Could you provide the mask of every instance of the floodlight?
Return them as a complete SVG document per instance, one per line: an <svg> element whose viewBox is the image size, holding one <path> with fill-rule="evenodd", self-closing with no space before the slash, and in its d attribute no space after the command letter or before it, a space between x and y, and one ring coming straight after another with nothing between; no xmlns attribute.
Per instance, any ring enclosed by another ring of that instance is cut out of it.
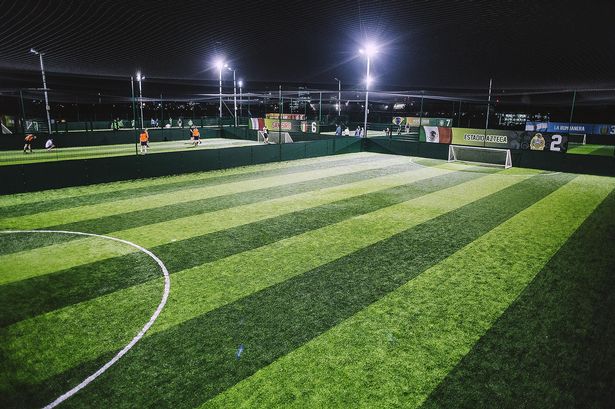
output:
<svg viewBox="0 0 615 409"><path fill-rule="evenodd" d="M359 53L364 54L369 57L370 57L378 53L378 48L372 43L367 43L363 48L359 49Z"/></svg>
<svg viewBox="0 0 615 409"><path fill-rule="evenodd" d="M242 87L243 86L243 82L244 81L240 80L238 82L239 87Z"/></svg>

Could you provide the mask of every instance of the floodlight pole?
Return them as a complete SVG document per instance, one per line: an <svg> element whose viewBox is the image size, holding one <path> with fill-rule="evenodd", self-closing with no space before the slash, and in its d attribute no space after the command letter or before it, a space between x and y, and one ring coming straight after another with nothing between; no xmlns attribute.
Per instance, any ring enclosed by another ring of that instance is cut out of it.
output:
<svg viewBox="0 0 615 409"><path fill-rule="evenodd" d="M239 83L239 87L240 103L240 117L243 117L243 104L242 89L243 83L240 79Z"/></svg>
<svg viewBox="0 0 615 409"><path fill-rule="evenodd" d="M366 96L365 103L364 124L364 136L366 139L367 135L367 128L368 110L368 106L369 84L370 62L370 57L369 52L366 52L367 61L366 80Z"/></svg>
<svg viewBox="0 0 615 409"><path fill-rule="evenodd" d="M138 154L138 136L136 130L137 123L136 122L136 115L135 98L134 81L133 76L130 77L131 85L131 96L133 116L133 127L135 138L135 153Z"/></svg>
<svg viewBox="0 0 615 409"><path fill-rule="evenodd" d="M234 121L235 129L237 126L237 104L236 79L236 71L237 70L233 69L233 73L234 91Z"/></svg>
<svg viewBox="0 0 615 409"><path fill-rule="evenodd" d="M323 91L319 92L319 125L321 124L322 120L322 92Z"/></svg>
<svg viewBox="0 0 615 409"><path fill-rule="evenodd" d="M39 52L33 49L29 51L39 56L42 79L45 101L45 108L48 126L48 132L50 136L52 132L50 116L50 108L48 99L48 95L46 82L46 78L44 68L43 57L44 53Z"/></svg>
<svg viewBox="0 0 615 409"><path fill-rule="evenodd" d="M489 87L488 99L486 116L485 131L485 137L483 145L486 146L487 135L489 122L490 106L491 101L492 85L492 78L490 78Z"/></svg>
<svg viewBox="0 0 615 409"><path fill-rule="evenodd" d="M282 139L281 136L282 125L281 125L283 113L283 106L282 91L282 87L283 86L279 85L279 116L278 120L279 130L279 134L280 144Z"/></svg>
<svg viewBox="0 0 615 409"><path fill-rule="evenodd" d="M334 78L337 82L338 80L338 117L341 117L341 80L337 79L339 78Z"/></svg>
<svg viewBox="0 0 615 409"><path fill-rule="evenodd" d="M20 100L20 105L22 118L21 123L22 132L25 134L26 132L26 121L25 108L23 98L23 94L22 89L19 90Z"/></svg>
<svg viewBox="0 0 615 409"><path fill-rule="evenodd" d="M137 74L137 79L139 86L139 99L140 103L141 129L144 129L143 105L142 92L142 82L144 78L139 71Z"/></svg>
<svg viewBox="0 0 615 409"><path fill-rule="evenodd" d="M221 64L219 64L219 112L220 126L222 126L222 68L223 68Z"/></svg>
<svg viewBox="0 0 615 409"><path fill-rule="evenodd" d="M577 93L575 89L573 92L573 95L572 102L569 120L568 133L569 135L571 132L571 126L573 118L575 105L576 101L576 95Z"/></svg>

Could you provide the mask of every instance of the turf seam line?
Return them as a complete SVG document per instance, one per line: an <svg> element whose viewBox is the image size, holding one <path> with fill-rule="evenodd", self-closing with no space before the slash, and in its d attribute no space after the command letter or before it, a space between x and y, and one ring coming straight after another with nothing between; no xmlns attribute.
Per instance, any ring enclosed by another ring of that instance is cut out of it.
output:
<svg viewBox="0 0 615 409"><path fill-rule="evenodd" d="M49 404L44 407L44 409L52 409L77 393L105 372L133 347L145 334L154 323L160 314L166 303L170 292L170 279L168 270L162 261L150 251L136 244L129 241L109 236L90 233L79 232L58 230L6 230L0 232L5 234L24 233L48 233L71 234L95 237L111 240L129 245L150 256L159 266L163 273L165 283L162 298L156 310L149 320L132 340L109 361L92 374L90 375L79 384L63 394Z"/></svg>

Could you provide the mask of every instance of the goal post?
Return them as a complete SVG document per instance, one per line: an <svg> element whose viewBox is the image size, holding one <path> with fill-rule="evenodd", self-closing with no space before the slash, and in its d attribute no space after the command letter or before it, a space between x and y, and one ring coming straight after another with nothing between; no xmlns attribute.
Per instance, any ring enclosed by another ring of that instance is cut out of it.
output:
<svg viewBox="0 0 615 409"><path fill-rule="evenodd" d="M457 162L455 161L490 166L500 166L507 169L512 167L512 161L510 149L505 149L481 147L454 145L449 145L448 158L448 162Z"/></svg>
<svg viewBox="0 0 615 409"><path fill-rule="evenodd" d="M292 138L288 132L283 132L270 131L268 134L268 139L269 143L273 144L288 143L292 143L294 142ZM258 142L263 143L265 142L264 135L263 131L258 131Z"/></svg>

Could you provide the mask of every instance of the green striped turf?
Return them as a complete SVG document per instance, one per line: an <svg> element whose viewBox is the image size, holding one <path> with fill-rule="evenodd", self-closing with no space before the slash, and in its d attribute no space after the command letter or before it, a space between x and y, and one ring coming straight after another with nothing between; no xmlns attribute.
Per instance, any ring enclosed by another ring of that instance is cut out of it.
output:
<svg viewBox="0 0 615 409"><path fill-rule="evenodd" d="M138 227L111 233L116 237L135 242L146 247L152 247L162 244L214 232L300 210L375 191L421 179L452 171L430 168L424 168L380 177L318 190L318 194L308 192L207 213L206 217L200 214ZM93 248L89 238L67 242L62 242L51 246L0 256L0 283L7 283L105 259L116 255L117 248L112 248L113 252L108 254L105 247ZM123 249L125 253L134 251L128 249ZM55 257L56 254L63 254L62 258Z"/></svg>
<svg viewBox="0 0 615 409"><path fill-rule="evenodd" d="M109 184L105 184L87 187L60 189L62 191L78 190L91 192L90 193L74 196L69 194L50 199L43 195L39 196L39 200L33 202L8 205L0 207L0 214L2 218L15 217L81 206L98 204L111 200L119 200L181 190L187 188L217 185L270 176L274 171L277 176L285 176L307 171L339 166L345 164L357 164L380 160L372 155L363 155L349 154L330 161L301 160L293 162L285 162L277 166L271 166L277 164L259 165L248 167L169 177L162 177L145 180L126 182L114 182L114 189L108 189ZM44 195L49 195L49 190Z"/></svg>
<svg viewBox="0 0 615 409"><path fill-rule="evenodd" d="M417 167L408 163L381 168L369 169L348 174L331 176L303 182L293 183L283 185L184 202L149 209L145 211L128 209L123 213L76 222L49 226L45 229L74 231L104 234L122 230L195 215L258 202L262 201L289 196L314 190L337 186L406 171ZM43 239L31 241L16 241L0 236L0 255L20 251L43 247L43 240L47 240L47 245L55 244L76 238L72 236L47 236Z"/></svg>
<svg viewBox="0 0 615 409"><path fill-rule="evenodd" d="M459 172L452 174L447 174L335 202L218 232L166 244L150 249L163 260L171 273L186 269L246 251L367 213L462 183L483 175L466 172ZM138 260L142 257L139 252L121 256L7 284L0 287L0 298L7 302L0 314L0 326L5 326L23 319L160 277L159 271L141 266L128 274L122 266L138 266ZM408 164L373 171L375 175L389 174L408 169ZM5 240L21 243L21 236L6 235ZM222 204L215 202L216 206L232 206L236 203L222 201ZM354 181L352 177L344 175L348 182ZM263 197L272 196L271 192L264 192ZM29 234L25 237L40 236L42 234ZM177 211L171 210L173 217L177 216ZM370 176L367 172L362 174L366 178ZM37 240L32 240L32 244L37 244ZM207 251L194 251L201 248ZM44 234L47 238L54 235Z"/></svg>
<svg viewBox="0 0 615 409"><path fill-rule="evenodd" d="M489 407L512 408L528 407L551 408L611 408L615 399L615 378L613 370L615 359L615 327L612 314L615 310L615 252L611 251L615 236L615 190L605 200L546 265L533 281L454 369L446 377L421 407L426 408L466 408Z"/></svg>
<svg viewBox="0 0 615 409"><path fill-rule="evenodd" d="M515 183L520 179L494 177L477 180L446 189L345 221L283 240L276 243L277 251L272 253L269 245L192 268L176 274L173 280L173 291L162 316L149 334L177 324L288 278L341 257L400 231ZM111 337L117 333L132 331L133 323L125 320L116 304L126 305L126 300L133 299L135 303L140 303L139 288L148 293L159 286L158 281L118 291L93 300L99 314L109 317L118 317L114 326L88 315L91 302L84 302L18 323L7 329L7 336L12 340L9 346L16 356L29 356L28 364L23 370L38 375L34 378L41 379L77 363L85 356L96 357L106 349L101 349L99 337ZM435 169L424 169L407 173L407 179L419 180L434 175ZM88 328L88 332L77 337L66 337L63 330L71 325ZM55 351L53 359L40 359L40 350ZM387 183L395 186L400 181L392 179ZM380 183L376 185L382 189L386 184ZM346 239L351 236L355 236L351 242ZM30 349L31 345L37 345L37 349Z"/></svg>
<svg viewBox="0 0 615 409"><path fill-rule="evenodd" d="M409 280L414 276L564 184L571 178L567 174L552 178L531 178L399 234L336 261L243 298L196 318L146 338L139 347L116 366L113 376L104 378L75 398L69 405L122 406L128 402L132 405L141 406L157 402L166 406L187 407L196 405L220 392L330 328ZM24 384L19 388L31 402L43 402L58 392L47 388L100 363L101 358L58 376L50 382L29 387ZM233 357L234 350L241 341L249 347L246 357L238 362ZM452 243L442 248L443 242ZM146 391L157 390L155 395ZM131 385L124 389L118 385ZM162 361L165 365L154 365Z"/></svg>
<svg viewBox="0 0 615 409"><path fill-rule="evenodd" d="M291 177L279 177L273 173L266 177L222 184L222 185L186 188L178 191L168 192L140 197L133 197L121 200L109 201L92 205L82 206L10 218L0 219L0 228L7 229L38 229L61 223L70 223L123 213L129 210L147 210L165 205L192 201L198 199L223 196L227 194L243 192L264 188L317 179L329 176L352 173L356 171L387 166L394 164L407 163L407 159L390 157L378 161L340 166L297 173Z"/></svg>
<svg viewBox="0 0 615 409"><path fill-rule="evenodd" d="M163 185L193 181L198 184L202 181L224 177L233 177L237 175L262 171L267 172L282 172L286 169L299 166L314 165L316 170L320 165L326 167L326 163L346 160L351 161L362 158L371 158L375 160L380 160L379 155L364 153L350 153L348 154L281 162L263 164L204 172L189 173L180 175L166 176L142 179L136 179L85 186L68 187L43 191L0 196L0 209L21 207L26 208L32 205L60 200L75 201L85 200L84 204L95 204L105 201L94 199L92 203L85 198L89 196L103 194L124 195L124 191L131 191L143 189L155 189ZM61 206L58 208L73 207L76 205ZM21 211L17 212L16 216L22 215ZM22 214L30 214L29 211ZM132 197L128 193L127 197Z"/></svg>
<svg viewBox="0 0 615 409"><path fill-rule="evenodd" d="M521 211L481 237L467 241L457 252L440 263L434 262L428 270L349 319L227 391L205 407L270 407L274 406L313 407L332 406L349 407L417 407L440 381L515 299L575 230L615 186L615 181L580 176L537 203ZM432 249L440 254L443 245L454 246L461 236L445 237L443 241L434 240L425 244L421 251ZM260 346L251 340L245 344L247 356L250 345L260 354ZM523 256L531 249L531 257ZM502 211L500 207L491 210Z"/></svg>

